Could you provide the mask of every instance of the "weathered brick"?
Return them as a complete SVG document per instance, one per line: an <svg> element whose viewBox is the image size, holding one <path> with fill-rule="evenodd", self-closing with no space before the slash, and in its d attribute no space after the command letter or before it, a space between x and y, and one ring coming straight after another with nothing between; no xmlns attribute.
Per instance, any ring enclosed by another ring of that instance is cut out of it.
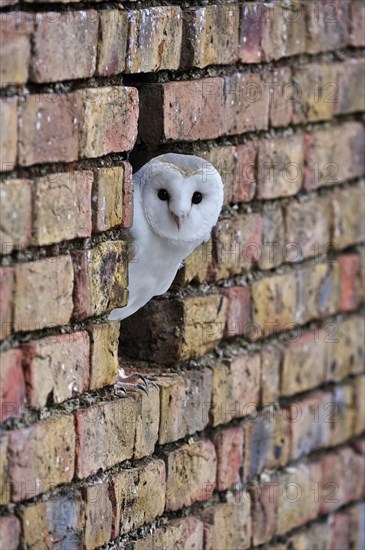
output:
<svg viewBox="0 0 365 550"><path fill-rule="evenodd" d="M364 200L365 190L364 183L359 186L347 189L343 189L334 194L332 198L333 220L333 245L335 249L342 249L365 240L365 204Z"/></svg>
<svg viewBox="0 0 365 550"><path fill-rule="evenodd" d="M14 168L17 155L18 126L17 115L18 101L16 97L11 98L1 98L0 103L0 123L2 128L6 128L7 132L1 132L0 139L0 151L1 165L0 167L1 171L9 171Z"/></svg>
<svg viewBox="0 0 365 550"><path fill-rule="evenodd" d="M338 89L334 80L334 73L330 65L312 63L298 68L293 69L292 87L294 100L293 103L293 123L298 124L308 122L331 120L333 116L337 97Z"/></svg>
<svg viewBox="0 0 365 550"><path fill-rule="evenodd" d="M350 547L355 548L363 548L365 541L365 535L363 527L363 520L365 509L365 503L361 503L351 507L349 510L350 520Z"/></svg>
<svg viewBox="0 0 365 550"><path fill-rule="evenodd" d="M59 173L53 174L36 179L34 183L33 220L33 230L32 243L36 245L46 245L80 237L87 237L91 235L91 194L93 175L91 171L79 171L81 172Z"/></svg>
<svg viewBox="0 0 365 550"><path fill-rule="evenodd" d="M125 60L127 47L128 27L128 12L116 9L107 10L99 11L99 36L97 62L97 72L99 75L108 76L123 72L125 68Z"/></svg>
<svg viewBox="0 0 365 550"><path fill-rule="evenodd" d="M349 59L342 63L333 66L333 70L336 76L336 100L334 106L334 110L335 114L344 114L365 111L365 100L362 94L358 94L358 90L365 78L365 64L364 59Z"/></svg>
<svg viewBox="0 0 365 550"><path fill-rule="evenodd" d="M8 452L8 448L9 432L1 431L0 434L0 505L6 505L10 502L11 494L11 484L8 471L9 469Z"/></svg>
<svg viewBox="0 0 365 550"><path fill-rule="evenodd" d="M140 89L140 117L145 123L139 127L142 140L147 143L156 143L174 141L195 141L201 139L213 139L222 134L223 98L223 78L208 78L199 80L172 82L160 84L152 84L144 86ZM149 116L154 111L154 117Z"/></svg>
<svg viewBox="0 0 365 550"><path fill-rule="evenodd" d="M160 428L160 399L159 390L151 385L148 386L148 395L140 392L136 392L132 395L136 403L136 416L137 414L135 441L134 446L134 458L138 459L147 456L151 455L154 451L158 440Z"/></svg>
<svg viewBox="0 0 365 550"><path fill-rule="evenodd" d="M232 64L237 60L238 38L238 30L239 10L237 4L225 5L220 4L194 8L189 8L183 12L183 37L181 57L181 67L185 69L193 67L205 67L209 65L220 64ZM224 33L220 32L222 28L226 29Z"/></svg>
<svg viewBox="0 0 365 550"><path fill-rule="evenodd" d="M65 334L33 341L23 346L27 387L27 397L31 406L37 408L61 402L87 390L89 386L89 366L90 346L88 334L84 331L71 334Z"/></svg>
<svg viewBox="0 0 365 550"><path fill-rule="evenodd" d="M49 82L92 77L95 71L96 63L96 51L98 32L98 13L92 10L59 13L55 12L37 13L32 45L32 57L30 69L30 78L37 82ZM63 47L67 43L67 48Z"/></svg>
<svg viewBox="0 0 365 550"><path fill-rule="evenodd" d="M259 143L258 152L258 197L267 199L296 194L302 186L304 162L304 146L303 137L299 135L294 135L289 138L285 138L270 140L263 140Z"/></svg>
<svg viewBox="0 0 365 550"><path fill-rule="evenodd" d="M117 380L118 376L118 348L120 329L120 322L107 322L109 323L97 324L92 325L89 330L91 343L90 370L90 389L95 389L114 384Z"/></svg>
<svg viewBox="0 0 365 550"><path fill-rule="evenodd" d="M91 316L99 315L115 307L122 307L126 302L127 274L125 265L127 260L126 243L123 241L108 241L100 244L89 250L81 250L74 252L73 257L75 269L75 292L74 294L75 306L74 314L76 318L81 319Z"/></svg>
<svg viewBox="0 0 365 550"><path fill-rule="evenodd" d="M3 87L13 84L22 84L26 82L28 78L28 70L30 58L31 46L30 36L33 29L33 18L32 14L21 12L9 12L2 15L0 35L0 85Z"/></svg>
<svg viewBox="0 0 365 550"><path fill-rule="evenodd" d="M245 3L240 6L239 43L239 58L242 63L258 63L270 60L272 53L272 41L270 40L272 36L272 24L274 13L274 6L267 3L254 2L249 4Z"/></svg>
<svg viewBox="0 0 365 550"><path fill-rule="evenodd" d="M19 519L14 515L7 515L0 518L0 547L7 550L15 550L18 548L20 540L20 531L21 529Z"/></svg>
<svg viewBox="0 0 365 550"><path fill-rule="evenodd" d="M124 460L132 458L134 450L137 411L136 402L132 397L128 397L78 410L75 415L77 442L76 451L76 476L81 479L95 473L100 469L107 469Z"/></svg>
<svg viewBox="0 0 365 550"><path fill-rule="evenodd" d="M133 148L137 135L138 105L138 93L135 88L119 86L108 86L100 88L88 88L82 91L82 95L84 118L80 140L80 157L94 158L111 153L127 151Z"/></svg>
<svg viewBox="0 0 365 550"><path fill-rule="evenodd" d="M269 106L269 88L266 84L267 75L252 73L247 74L235 73L234 75L224 78L224 112L223 125L224 133L229 135L240 134L251 131L264 130L268 128Z"/></svg>
<svg viewBox="0 0 365 550"><path fill-rule="evenodd" d="M32 207L31 198L31 181L26 179L11 179L0 183L0 214L1 218L0 239L1 254L7 254L11 253L13 249L21 249L26 248L30 240Z"/></svg>
<svg viewBox="0 0 365 550"><path fill-rule="evenodd" d="M351 45L356 46L365 46L365 8L364 3L360 0L352 0L349 6L350 27L349 32L349 38Z"/></svg>
<svg viewBox="0 0 365 550"><path fill-rule="evenodd" d="M50 548L57 541L66 548L76 547L82 544L84 536L83 528L84 520L84 506L79 493L74 491L62 495L54 496L49 500L45 502L40 502L23 508L21 514L23 539L24 543L27 548Z"/></svg>
<svg viewBox="0 0 365 550"><path fill-rule="evenodd" d="M349 547L350 543L350 518L348 514L344 513L335 513L331 518L331 523L330 546L331 550L340 550L343 548Z"/></svg>
<svg viewBox="0 0 365 550"><path fill-rule="evenodd" d="M193 516L189 516L184 518L170 521L161 527L156 529L152 534L146 536L142 539L138 539L135 543L134 550L153 550L165 548L178 548L182 550L197 550L203 547L203 523Z"/></svg>
<svg viewBox="0 0 365 550"><path fill-rule="evenodd" d="M267 79L267 85L269 86L270 94L269 120L272 127L286 127L291 123L293 114L294 102L297 97L297 88L292 81L292 72L290 68L286 67L280 67L282 68L273 69Z"/></svg>
<svg viewBox="0 0 365 550"><path fill-rule="evenodd" d="M114 515L113 504L110 496L109 483L105 482L85 487L83 493L85 504L85 532L83 542L87 549L93 549L109 542L111 538Z"/></svg>
<svg viewBox="0 0 365 550"><path fill-rule="evenodd" d="M16 331L34 330L46 327L62 325L69 322L73 308L72 296L73 288L73 271L71 258L68 254L54 258L25 263L17 264L15 268L15 282L14 327Z"/></svg>
<svg viewBox="0 0 365 550"><path fill-rule="evenodd" d="M261 349L261 379L260 383L261 391L261 397L262 405L264 406L278 402L280 387L279 389L280 371L280 367L282 363L283 348L275 343L273 344L267 345Z"/></svg>
<svg viewBox="0 0 365 550"><path fill-rule="evenodd" d="M179 68L182 34L182 14L179 6L162 6L160 7L152 7L128 12L128 40L125 67L126 73L152 72L160 70L171 70Z"/></svg>
<svg viewBox="0 0 365 550"><path fill-rule="evenodd" d="M105 231L122 225L126 228L129 224L132 205L129 196L131 193L131 167L128 162L123 162L122 165L110 168L101 168L96 171L94 180L92 201L93 211L93 229L97 232Z"/></svg>
<svg viewBox="0 0 365 550"><path fill-rule="evenodd" d="M326 328L326 335L324 340L329 348L328 369L326 375L327 380L337 381L341 380L350 374L359 374L363 372L364 354L363 343L365 339L365 319L361 316L353 316L353 317L342 319L338 322L329 324Z"/></svg>
<svg viewBox="0 0 365 550"><path fill-rule="evenodd" d="M26 428L22 428L10 433L9 440L9 478L12 484L12 500L16 502L24 499L28 499L45 492L51 488L63 483L68 483L73 479L74 471L75 437L73 417L69 415L55 417Z"/></svg>
<svg viewBox="0 0 365 550"><path fill-rule="evenodd" d="M0 340L6 338L12 331L12 301L14 278L14 272L13 268L9 267L1 267L0 270Z"/></svg>
<svg viewBox="0 0 365 550"><path fill-rule="evenodd" d="M19 165L28 166L45 162L70 162L78 159L79 132L82 125L82 106L80 93L74 92L62 94L51 93L47 94L34 94L27 96L20 104L19 147Z"/></svg>
<svg viewBox="0 0 365 550"><path fill-rule="evenodd" d="M360 435L365 429L365 375L361 375L354 378L353 385L353 390L354 394L353 401L353 405L356 412L354 420L353 431L355 435Z"/></svg>
<svg viewBox="0 0 365 550"><path fill-rule="evenodd" d="M227 315L225 333L225 337L230 337L238 335L244 335L251 322L251 290L249 286L244 287L232 287L222 290L223 295L227 298L228 302L227 311Z"/></svg>
<svg viewBox="0 0 365 550"><path fill-rule="evenodd" d="M237 160L236 176L233 185L231 202L235 203L248 202L252 200L255 194L257 185L256 177L257 157L257 151L258 149L256 141L251 141L237 146L235 155Z"/></svg>
<svg viewBox="0 0 365 550"><path fill-rule="evenodd" d="M340 285L340 291L341 295L340 300L340 311L350 311L357 308L359 305L361 300L360 277L360 271L361 267L360 262L360 257L357 255L348 255L339 257Z"/></svg>
<svg viewBox="0 0 365 550"><path fill-rule="evenodd" d="M181 286L184 286L192 281L196 281L200 283L207 280L208 276L208 269L212 262L212 242L210 238L209 242L204 243L196 248L184 261L183 267L179 269L174 280L174 284Z"/></svg>
<svg viewBox="0 0 365 550"><path fill-rule="evenodd" d="M355 409L353 386L349 384L343 384L345 385L335 387L332 392L332 401L331 405L327 410L328 412L326 421L330 423L331 432L330 435L330 442L332 446L338 445L351 438L353 434L354 423L359 411Z"/></svg>
<svg viewBox="0 0 365 550"><path fill-rule="evenodd" d="M159 459L152 459L144 465L125 470L115 476L112 481L113 494L116 504L116 516L113 531L113 537L126 533L139 527L146 523L152 522L155 518L163 513L165 506L166 480L165 467L164 462Z"/></svg>
<svg viewBox="0 0 365 550"><path fill-rule="evenodd" d="M184 445L175 450L169 452L166 456L166 510L175 511L185 506L190 506L193 502L209 500L215 487L216 479L216 471L217 463L215 449L213 443L208 440L201 440L193 443Z"/></svg>
<svg viewBox="0 0 365 550"><path fill-rule="evenodd" d="M331 545L331 530L330 519L325 521L323 521L306 526L300 531L290 536L287 543L297 550L303 550L307 548L319 548L322 550L334 550ZM345 546L339 546L338 550L345 548Z"/></svg>
<svg viewBox="0 0 365 550"><path fill-rule="evenodd" d="M280 204L267 202L263 206L262 231L262 238L259 251L258 265L262 270L271 269L280 265L289 259L287 256L288 252L285 247L285 231L283 211Z"/></svg>
<svg viewBox="0 0 365 550"><path fill-rule="evenodd" d="M315 0L306 1L307 22L306 51L311 54L316 54L323 51L329 51L342 48L346 46L348 41L348 26L347 22L348 14L348 7L351 2L343 2L339 0L333 0L328 4Z"/></svg>
<svg viewBox="0 0 365 550"><path fill-rule="evenodd" d="M243 432L241 427L237 427L233 428L229 428L218 432L212 436L212 440L215 446L217 458L217 490L226 490L231 488L235 488L240 484L241 478L241 473L243 462Z"/></svg>
<svg viewBox="0 0 365 550"><path fill-rule="evenodd" d="M244 492L240 492L233 497L230 502L224 503L216 504L205 509L201 514L205 529L204 546L207 550L217 550L221 548L230 549L247 549L251 547L251 543L252 529L250 513L251 508L249 495Z"/></svg>
<svg viewBox="0 0 365 550"><path fill-rule="evenodd" d="M22 367L22 361L23 355L20 349L14 348L0 353L0 362L1 366L0 375L0 401L1 405L0 414L0 422L4 421L8 418L15 417L19 417L23 414L26 401L25 394L25 382Z"/></svg>
<svg viewBox="0 0 365 550"><path fill-rule="evenodd" d="M284 275L278 275L264 278L252 284L252 312L253 328L249 336L253 340L270 335L276 332L293 328L295 322L296 304L296 293L295 276L292 272Z"/></svg>
<svg viewBox="0 0 365 550"><path fill-rule="evenodd" d="M269 541L275 535L277 510L276 508L275 489L277 485L277 481L266 480L266 481L252 487L251 498L252 496L252 527L253 545L259 545Z"/></svg>
<svg viewBox="0 0 365 550"><path fill-rule="evenodd" d="M211 421L214 426L227 423L233 419L246 416L251 413L255 413L259 403L260 389L260 355L246 353L220 363L212 367L213 381L211 416Z"/></svg>

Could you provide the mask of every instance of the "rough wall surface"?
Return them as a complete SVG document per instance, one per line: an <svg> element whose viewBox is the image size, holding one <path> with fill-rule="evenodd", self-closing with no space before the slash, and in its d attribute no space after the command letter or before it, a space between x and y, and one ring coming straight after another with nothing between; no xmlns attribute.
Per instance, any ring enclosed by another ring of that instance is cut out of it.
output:
<svg viewBox="0 0 365 550"><path fill-rule="evenodd" d="M359 549L364 546L364 405L365 401L363 296L364 292L364 4L361 0L245 2L156 1L107 3L103 1L1 0L1 266L1 356L0 549L96 548L241 550L261 546L274 549ZM124 230L132 224L132 171L150 157L168 151L195 153L214 163L225 181L225 206L210 243L195 252L186 262L170 292L121 325L106 322L108 311L127 300L127 247ZM123 397L113 389L118 367L118 346L125 368L156 376L157 388Z"/></svg>

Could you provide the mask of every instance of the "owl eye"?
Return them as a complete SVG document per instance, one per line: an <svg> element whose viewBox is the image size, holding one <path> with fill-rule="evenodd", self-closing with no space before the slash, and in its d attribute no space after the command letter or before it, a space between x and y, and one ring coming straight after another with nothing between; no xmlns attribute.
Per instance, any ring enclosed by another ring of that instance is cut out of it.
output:
<svg viewBox="0 0 365 550"><path fill-rule="evenodd" d="M169 195L166 189L160 189L158 192L158 198L163 201L167 201L169 199Z"/></svg>
<svg viewBox="0 0 365 550"><path fill-rule="evenodd" d="M194 192L193 196L192 197L192 203L195 204L199 204L202 200L203 197L201 193L199 192Z"/></svg>

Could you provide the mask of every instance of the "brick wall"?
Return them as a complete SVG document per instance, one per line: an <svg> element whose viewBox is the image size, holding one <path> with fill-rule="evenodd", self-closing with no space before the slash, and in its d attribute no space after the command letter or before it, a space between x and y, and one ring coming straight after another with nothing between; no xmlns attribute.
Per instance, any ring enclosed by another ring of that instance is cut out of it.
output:
<svg viewBox="0 0 365 550"><path fill-rule="evenodd" d="M358 549L364 545L364 429L365 403L363 294L365 286L364 253L364 3L360 0L257 2L102 2L75 3L70 0L1 0L1 326L1 358L0 547L40 550L109 547L139 550L164 548L239 550L263 545L275 549ZM215 164L225 182L225 205L210 242L188 258L170 291L122 324L106 322L109 310L127 300L127 254L125 229L132 225L132 172L150 158L167 151L197 154ZM113 387L118 369L118 350L125 368L156 376L157 388L123 397Z"/></svg>

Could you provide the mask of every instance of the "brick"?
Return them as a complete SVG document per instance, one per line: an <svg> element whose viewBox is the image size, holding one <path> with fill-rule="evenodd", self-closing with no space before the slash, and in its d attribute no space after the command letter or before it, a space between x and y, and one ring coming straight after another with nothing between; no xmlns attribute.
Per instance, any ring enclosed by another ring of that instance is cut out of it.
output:
<svg viewBox="0 0 365 550"><path fill-rule="evenodd" d="M212 440L215 446L217 458L217 488L219 491L238 487L241 480L241 472L243 461L243 432L241 427L227 428L212 435Z"/></svg>
<svg viewBox="0 0 365 550"><path fill-rule="evenodd" d="M259 403L260 391L260 355L246 353L220 363L212 367L213 380L212 403L210 415L211 417L211 422L214 426L227 423L236 418L240 418L256 411Z"/></svg>
<svg viewBox="0 0 365 550"><path fill-rule="evenodd" d="M282 363L283 350L281 346L275 343L273 344L267 345L261 349L261 381L260 381L262 405L265 406L277 402L279 397L280 366Z"/></svg>
<svg viewBox="0 0 365 550"><path fill-rule="evenodd" d="M263 336L267 336L293 327L295 322L296 304L296 293L295 277L293 273L282 275L278 275L264 278L252 284L252 311L253 329L250 333L249 338L255 340Z"/></svg>
<svg viewBox="0 0 365 550"><path fill-rule="evenodd" d="M345 114L364 111L365 109L365 100L362 95L357 93L358 88L364 80L365 74L365 64L364 59L349 59L343 63L333 66L333 69L336 76L336 82L334 89L336 92L334 108L335 114Z"/></svg>
<svg viewBox="0 0 365 550"><path fill-rule="evenodd" d="M50 548L57 541L66 548L76 547L82 544L84 535L83 531L84 517L84 506L79 493L75 491L70 491L63 495L54 496L49 500L45 502L39 502L23 508L21 514L23 539L27 548Z"/></svg>
<svg viewBox="0 0 365 550"><path fill-rule="evenodd" d="M81 171L69 173L58 173L38 178L34 182L33 230L32 243L36 245L46 245L72 239L91 236L91 194L93 175L91 171Z"/></svg>
<svg viewBox="0 0 365 550"><path fill-rule="evenodd" d="M240 6L239 43L239 58L242 63L258 63L270 60L272 53L272 43L270 39L272 34L272 24L274 13L274 6L272 5L255 2L249 4L246 3Z"/></svg>
<svg viewBox="0 0 365 550"><path fill-rule="evenodd" d="M131 202L128 196L131 190L131 167L126 161L120 166L109 168L101 168L96 171L94 180L92 204L93 208L93 227L94 231L99 232L105 231L115 227L119 227L123 224L124 227L128 226L131 213Z"/></svg>
<svg viewBox="0 0 365 550"><path fill-rule="evenodd" d="M104 76L108 76L118 74L123 72L125 68L125 63L127 47L128 29L128 12L115 9L104 10L99 12L99 34L97 62L97 74Z"/></svg>
<svg viewBox="0 0 365 550"><path fill-rule="evenodd" d="M8 441L9 439L8 432L2 431L0 434L0 505L6 505L10 502L11 492L11 483L9 479L9 475L8 471L9 469L8 454Z"/></svg>
<svg viewBox="0 0 365 550"><path fill-rule="evenodd" d="M225 321L225 311L226 303L220 295L213 294L200 297L190 297L183 300L178 299L169 301L153 300L137 313L124 321L121 336L121 348L124 354L135 359L141 359L163 364L171 364L179 360L199 357L212 350L223 336Z"/></svg>
<svg viewBox="0 0 365 550"><path fill-rule="evenodd" d="M125 69L127 73L152 72L160 70L173 70L179 68L182 34L182 15L180 7L176 6L166 6L162 7L153 7L140 10L133 10L128 12L128 39Z"/></svg>
<svg viewBox="0 0 365 550"><path fill-rule="evenodd" d="M30 71L31 80L38 82L55 82L61 80L67 80L93 77L96 65L96 51L98 32L98 16L96 10L85 10L63 13L49 12L37 14L34 34L32 38L32 57ZM67 48L63 47L67 42Z"/></svg>
<svg viewBox="0 0 365 550"><path fill-rule="evenodd" d="M160 399L159 390L151 385L148 389L148 395L140 392L133 393L133 396L136 402L137 417L134 450L134 458L138 459L153 454L156 445L158 441L160 425Z"/></svg>
<svg viewBox="0 0 365 550"><path fill-rule="evenodd" d="M317 0L306 2L307 22L306 51L311 54L316 54L320 52L333 50L342 48L346 46L348 42L348 26L347 22L348 14L348 7L351 2L342 2L338 0L334 0L329 4L322 3Z"/></svg>
<svg viewBox="0 0 365 550"><path fill-rule="evenodd" d="M166 483L165 466L163 461L159 459L152 459L144 465L124 470L113 478L112 483L112 489L116 504L116 516L113 534L113 537L124 534L136 529L146 523L152 522L155 518L163 513L165 506Z"/></svg>
<svg viewBox="0 0 365 550"><path fill-rule="evenodd" d="M231 502L216 504L207 508L202 512L201 516L204 522L205 532L205 541L204 548L211 550L222 548L229 549L247 549L251 547L250 541L252 534L252 528L250 514L250 498L247 493L242 492L235 495Z"/></svg>
<svg viewBox="0 0 365 550"><path fill-rule="evenodd" d="M365 238L365 208L363 199L365 191L363 183L359 186L341 190L332 196L333 222L333 245L335 249L342 249L357 243L362 242Z"/></svg>
<svg viewBox="0 0 365 550"><path fill-rule="evenodd" d="M227 298L228 302L227 311L227 316L225 332L225 337L230 337L238 335L244 335L251 322L251 290L249 286L244 287L232 287L222 290L223 295Z"/></svg>
<svg viewBox="0 0 365 550"><path fill-rule="evenodd" d="M353 386L345 383L344 385L335 387L332 392L332 402L330 407L328 407L328 413L326 421L330 423L331 432L330 437L330 442L332 446L342 443L353 436L353 431L355 420L360 411L355 409Z"/></svg>
<svg viewBox="0 0 365 550"><path fill-rule="evenodd" d="M14 272L13 268L9 267L1 267L0 270L0 340L5 338L11 333L12 329L12 298L13 290Z"/></svg>
<svg viewBox="0 0 365 550"><path fill-rule="evenodd" d="M72 298L73 286L73 270L70 255L65 255L49 259L19 264L15 268L15 282L14 326L16 331L37 330L41 328L62 325L69 322L73 308Z"/></svg>
<svg viewBox="0 0 365 550"><path fill-rule="evenodd" d="M241 134L252 131L266 130L268 128L269 106L269 89L266 83L267 75L251 73L249 74L236 73L231 76L224 78L224 88L223 127L224 133L230 135Z"/></svg>
<svg viewBox="0 0 365 550"><path fill-rule="evenodd" d="M184 518L170 521L161 527L156 529L153 533L146 536L142 539L138 539L135 543L134 550L154 550L158 548L178 548L182 550L196 550L203 547L203 523L193 516L189 516Z"/></svg>
<svg viewBox="0 0 365 550"><path fill-rule="evenodd" d="M266 480L260 484L252 487L252 505L252 525L253 545L259 545L269 541L274 536L276 527L276 516L277 512L276 508L275 489L277 485L277 481Z"/></svg>
<svg viewBox="0 0 365 550"><path fill-rule="evenodd" d="M133 455L136 425L136 401L131 397L119 399L115 401L102 403L75 412L75 420L77 440L76 453L76 475L80 479L93 475L100 469L105 470L124 460L131 459Z"/></svg>
<svg viewBox="0 0 365 550"><path fill-rule="evenodd" d="M48 162L70 162L78 159L79 132L82 125L82 106L80 94L74 91L73 93L58 94L54 93L29 95L20 104L19 149L19 165L26 166Z"/></svg>
<svg viewBox="0 0 365 550"><path fill-rule="evenodd" d="M21 12L8 12L5 17L3 13L1 24L0 41L1 50L0 59L0 82L2 87L14 84L22 84L26 82L28 78L28 71L31 49L31 44L30 39L33 28L33 18L32 14Z"/></svg>
<svg viewBox="0 0 365 550"><path fill-rule="evenodd" d="M114 384L117 380L118 376L118 348L120 329L120 322L107 322L109 323L96 324L92 325L89 330L91 344L90 367L90 389L95 389Z"/></svg>
<svg viewBox="0 0 365 550"><path fill-rule="evenodd" d="M304 144L302 136L298 135L294 135L289 138L276 139L272 140L264 140L260 142L258 150L258 197L269 199L283 196L288 196L296 194L301 188L303 179L304 157Z"/></svg>
<svg viewBox="0 0 365 550"><path fill-rule="evenodd" d="M163 444L177 440L194 433L203 430L207 425L209 420L208 416L210 406L212 386L212 375L209 369L201 370L190 370L182 376L174 373L169 374L164 372L162 376L155 378L160 390L160 413L159 444Z"/></svg>
<svg viewBox="0 0 365 550"><path fill-rule="evenodd" d="M99 244L90 250L83 250L75 251L73 255L75 270L75 291L74 295L75 305L74 316L78 319L83 319L89 316L99 315L116 307L121 307L126 304L127 275L125 266L127 260L126 243L123 241L108 241Z"/></svg>
<svg viewBox="0 0 365 550"><path fill-rule="evenodd" d="M353 429L355 435L360 435L364 431L365 427L365 420L364 422L365 414L365 375L354 377L353 386L354 397L353 406L356 412L354 420L354 424Z"/></svg>
<svg viewBox="0 0 365 550"><path fill-rule="evenodd" d="M144 86L140 89L140 116L146 123L140 127L141 139L146 143L157 143L173 141L195 141L201 139L214 139L222 134L223 98L223 78L208 78L199 80L172 82L160 84L151 84ZM149 117L152 110L155 117Z"/></svg>
<svg viewBox="0 0 365 550"><path fill-rule="evenodd" d="M363 548L365 540L365 536L363 526L363 520L365 509L365 504L361 503L350 508L349 512L350 518L350 543L352 548Z"/></svg>
<svg viewBox="0 0 365 550"><path fill-rule="evenodd" d="M257 213L251 213L232 218L219 220L212 233L212 253L213 261L209 269L209 278L215 280L227 278L241 274L252 269L254 263L258 261L261 251L262 217Z"/></svg>
<svg viewBox="0 0 365 550"><path fill-rule="evenodd" d="M185 69L193 67L198 67L202 68L209 65L232 64L237 61L238 35L238 26L239 14L238 5L210 5L202 7L186 9L183 13L183 37L181 57L181 67ZM220 32L223 27L225 29L224 33Z"/></svg>
<svg viewBox="0 0 365 550"><path fill-rule="evenodd" d="M285 247L285 231L283 211L280 204L267 202L263 204L262 234L261 247L259 257L257 262L259 267L264 270L271 269L280 265L288 259L287 254L288 252Z"/></svg>
<svg viewBox="0 0 365 550"><path fill-rule="evenodd" d="M294 68L292 81L293 105L293 120L294 124L298 124L307 122L311 122L331 120L334 113L338 90L334 80L334 73L330 65L312 63L299 68Z"/></svg>
<svg viewBox="0 0 365 550"><path fill-rule="evenodd" d="M273 69L270 73L270 77L268 77L267 82L270 92L269 118L270 126L277 127L286 127L291 123L293 115L294 103L295 98L297 98L297 89L292 81L292 72L290 68L286 67L280 67L282 68Z"/></svg>
<svg viewBox="0 0 365 550"><path fill-rule="evenodd" d="M190 506L193 502L209 500L211 498L216 482L216 469L217 463L214 445L208 440L201 440L190 444L186 444L175 450L169 452L166 456L166 511L175 511L185 506Z"/></svg>
<svg viewBox="0 0 365 550"><path fill-rule="evenodd" d="M80 139L80 157L94 158L111 153L127 151L132 149L135 143L137 135L138 105L138 94L136 88L120 86L108 86L100 88L87 88L82 91L84 118Z"/></svg>
<svg viewBox="0 0 365 550"><path fill-rule="evenodd" d="M350 541L350 518L348 514L342 513L335 513L331 518L331 533L330 538L331 550L340 550L343 548L349 547Z"/></svg>
<svg viewBox="0 0 365 550"><path fill-rule="evenodd" d="M314 524L304 527L302 531L292 535L288 540L288 543L292 545L292 547L299 550L303 550L306 548L319 548L322 550L330 550L331 532L331 528L330 521L327 520L320 523ZM345 548L343 545L341 548Z"/></svg>
<svg viewBox="0 0 365 550"><path fill-rule="evenodd" d="M75 435L72 415L55 417L44 421L27 428L22 428L10 433L9 440L9 475L12 485L12 500L16 502L33 497L61 484L71 482L74 473Z"/></svg>
<svg viewBox="0 0 365 550"><path fill-rule="evenodd" d="M28 399L31 406L37 408L60 403L82 393L89 388L89 372L90 346L88 334L83 331L70 334L64 334L57 336L53 336L33 341L23 346Z"/></svg>
<svg viewBox="0 0 365 550"><path fill-rule="evenodd" d="M349 122L330 129L322 129L314 131L307 140L306 161L307 167L305 171L305 189L310 190L325 186L336 184L362 176L365 170L363 152L365 145L365 136L364 127L356 122Z"/></svg>
<svg viewBox="0 0 365 550"><path fill-rule="evenodd" d="M8 418L15 417L19 417L23 414L26 401L25 394L25 382L22 367L22 361L23 355L20 349L14 348L0 353L0 362L1 366L0 377L0 400L1 404L0 417L0 422L4 422Z"/></svg>
<svg viewBox="0 0 365 550"><path fill-rule="evenodd" d="M306 331L293 341L288 343L283 350L283 358L281 366L280 381L280 394L284 396L290 396L316 387L322 384L326 380L327 368L327 358L329 351L330 343L326 342L327 333L324 331Z"/></svg>
<svg viewBox="0 0 365 550"><path fill-rule="evenodd" d="M114 515L113 504L109 492L109 483L105 482L86 487L83 491L83 495L85 503L85 533L83 543L87 549L93 549L109 542L111 538Z"/></svg>
<svg viewBox="0 0 365 550"><path fill-rule="evenodd" d="M0 138L0 145L1 171L9 171L14 168L17 155L18 126L17 115L17 97L11 98L2 98L0 101L0 122L2 128L7 128L6 136L2 131Z"/></svg>
<svg viewBox="0 0 365 550"><path fill-rule="evenodd" d="M195 281L200 283L207 280L209 267L212 262L212 243L211 239L209 241L199 246L185 259L182 267L177 273L173 283L180 286L184 286L190 282Z"/></svg>
<svg viewBox="0 0 365 550"><path fill-rule="evenodd" d="M254 197L257 185L256 177L257 155L257 143L253 141L236 146L237 168L237 174L233 186L231 203L250 202Z"/></svg>
<svg viewBox="0 0 365 550"><path fill-rule="evenodd" d="M0 547L7 550L15 550L18 548L20 540L20 523L18 518L14 515L7 515L0 518Z"/></svg>
<svg viewBox="0 0 365 550"><path fill-rule="evenodd" d="M365 26L365 6L361 0L353 0L349 6L349 13L350 21L349 36L350 44L354 46L365 46L365 40L364 36Z"/></svg>
<svg viewBox="0 0 365 550"><path fill-rule="evenodd" d="M328 367L326 375L327 380L337 381L341 380L350 374L360 374L363 372L364 356L364 352L362 344L365 338L365 319L361 316L354 316L329 325L326 329L326 335L324 340L329 348Z"/></svg>
<svg viewBox="0 0 365 550"><path fill-rule="evenodd" d="M0 184L0 195L1 199L0 204L1 226L0 231L0 245L2 254L6 254L11 253L13 249L22 249L27 247L30 241L32 208L31 199L31 181L24 179L13 179L6 180Z"/></svg>
<svg viewBox="0 0 365 550"><path fill-rule="evenodd" d="M339 257L340 285L340 291L341 295L340 302L340 311L350 311L357 308L359 305L361 300L360 277L360 257L357 255L348 255Z"/></svg>

